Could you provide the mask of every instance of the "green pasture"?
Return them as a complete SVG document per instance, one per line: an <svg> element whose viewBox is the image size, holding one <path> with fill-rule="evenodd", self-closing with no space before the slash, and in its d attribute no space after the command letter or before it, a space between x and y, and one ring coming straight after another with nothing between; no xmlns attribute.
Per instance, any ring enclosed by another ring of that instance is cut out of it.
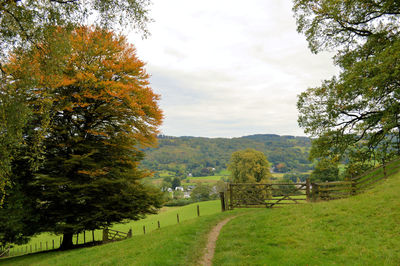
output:
<svg viewBox="0 0 400 266"><path fill-rule="evenodd" d="M208 232L220 221L229 216L249 211L242 209L224 213L220 212L213 215L205 215L195 219L190 219L182 222L178 225L161 227L161 229L155 230L145 235L134 235L132 238L122 241L99 246L78 249L67 251L57 251L38 253L0 260L1 265L11 265L15 266L24 265L198 265L197 263L203 254L207 239Z"/></svg>
<svg viewBox="0 0 400 266"><path fill-rule="evenodd" d="M160 171L158 171L159 175L161 178L170 177L175 177L175 173L170 171L164 170Z"/></svg>
<svg viewBox="0 0 400 266"><path fill-rule="evenodd" d="M118 231L127 232L132 228L133 235L139 235L144 234L143 227L144 225L146 233L159 229L158 228L158 220L162 228L166 226L177 224L177 213L179 217L180 222L192 219L197 217L197 205L199 205L200 213L201 216L205 216L217 213L221 211L220 200L213 200L215 201L210 201L195 203L180 207L163 207L157 215L149 215L144 219L136 221L132 221L122 224L117 224L110 228ZM25 245L16 246L11 250L12 254L23 254L30 251L32 246L32 251L39 251L41 242L42 247L41 251L46 249L46 242L49 249L52 249L53 241L56 249L60 246L60 238L61 236L48 233L43 233L32 238L30 242ZM85 234L86 242L93 242L92 232L88 230ZM102 230L96 230L94 233L95 240L102 240ZM78 237L78 243L84 243L84 235L82 232ZM76 236L74 236L73 242L76 243Z"/></svg>
<svg viewBox="0 0 400 266"><path fill-rule="evenodd" d="M215 175L213 176L192 177L186 179L186 180L182 182L183 185L195 185L196 183L209 184L214 184L216 183L224 177L224 178L227 176L217 175ZM187 179L190 182L186 182Z"/></svg>
<svg viewBox="0 0 400 266"><path fill-rule="evenodd" d="M356 196L341 200L285 206L281 208L239 209L220 213L220 201L200 202L200 217L197 217L197 203L182 207L163 208L160 213L139 221L116 225L112 228L126 232L132 227L134 236L130 239L105 245L66 251L42 252L0 260L2 265L196 265L203 254L207 235L211 228L227 216L241 214L223 227L217 243L213 265L398 265L400 258L400 178L397 164L388 166L388 171L393 174L379 183L374 187ZM54 236L43 234L30 241L44 241ZM382 168L367 175L382 175ZM177 225L176 216L178 212L181 222ZM161 228L157 230L157 221L161 222ZM143 234L143 225L146 225L146 235ZM83 240L80 234L79 243ZM100 231L96 232L100 239Z"/></svg>
<svg viewBox="0 0 400 266"><path fill-rule="evenodd" d="M272 173L272 177L278 178L276 179L278 180L282 180L284 175L286 174L284 173Z"/></svg>
<svg viewBox="0 0 400 266"><path fill-rule="evenodd" d="M400 173L396 173L373 188L359 195L345 199L332 201L289 206L268 210L260 209L249 215L237 217L225 226L222 230L218 240L215 256L213 261L214 265L399 265L400 259L400 192ZM381 174L380 170L372 174Z"/></svg>

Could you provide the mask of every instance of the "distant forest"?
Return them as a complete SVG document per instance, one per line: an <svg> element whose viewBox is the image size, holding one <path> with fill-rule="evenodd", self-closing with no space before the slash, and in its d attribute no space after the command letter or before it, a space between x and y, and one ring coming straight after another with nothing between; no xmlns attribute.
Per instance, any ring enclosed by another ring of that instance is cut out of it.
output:
<svg viewBox="0 0 400 266"><path fill-rule="evenodd" d="M193 137L174 137L162 135L158 136L159 147L155 148L150 148L145 150L146 156L142 163L142 167L155 171L159 171L166 170L175 172L177 176L184 176L190 174L193 176L206 176L211 175L215 172L226 169L230 159L231 154L236 151L251 148L261 151L267 156L268 160L271 164L271 171L280 173L293 172L304 172L314 168L308 159L309 151L311 144L310 138L305 137L285 136L281 136L273 134L259 134L235 138L215 138Z"/></svg>

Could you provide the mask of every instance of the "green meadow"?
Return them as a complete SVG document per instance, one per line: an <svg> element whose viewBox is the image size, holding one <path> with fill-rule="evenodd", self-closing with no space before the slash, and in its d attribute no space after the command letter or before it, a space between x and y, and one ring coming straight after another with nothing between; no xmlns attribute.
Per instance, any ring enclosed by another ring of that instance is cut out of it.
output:
<svg viewBox="0 0 400 266"><path fill-rule="evenodd" d="M140 235L144 234L143 226L145 228L146 234L157 229L158 229L158 221L162 229L163 227L177 224L177 215L179 215L179 221L181 222L192 219L197 218L197 205L199 206L200 216L205 216L217 213L221 211L220 201L216 200L213 201L200 202L180 207L163 207L158 214L153 215L149 215L144 219L136 221L130 221L126 223L114 225L111 229L118 230L118 231L127 232L132 228L133 235ZM46 241L50 250L53 244L54 239L55 248L58 248L60 244L60 236L48 233L43 233L32 238L30 242L25 245L16 246L11 250L12 254L29 252L32 246L32 251L39 250L40 248L40 242L42 246L42 250L46 250ZM96 241L101 240L102 238L102 230L96 230L94 236ZM86 242L92 242L93 239L91 231L87 231L85 237ZM78 243L83 244L84 240L84 236L82 232L78 237ZM77 239L75 234L73 241L76 244Z"/></svg>
<svg viewBox="0 0 400 266"><path fill-rule="evenodd" d="M186 220L177 225L163 227L148 234L144 235L135 235L129 239L104 245L60 252L56 251L44 253L38 253L6 259L0 260L1 265L109 265L196 265L203 254L204 248L206 244L208 232L222 219L228 216L240 213L247 210L236 210L232 212L219 213L212 215L205 215L195 219Z"/></svg>
<svg viewBox="0 0 400 266"><path fill-rule="evenodd" d="M223 228L218 240L214 261L214 265L399 265L400 261L400 172L373 188L359 195L345 199L326 202L312 203L268 210L263 209L255 211L251 215L241 216L233 220Z"/></svg>
<svg viewBox="0 0 400 266"><path fill-rule="evenodd" d="M294 205L270 209L236 209L232 211L220 212L219 200L199 203L201 216L197 217L197 204L188 205L183 207L163 209L158 215L149 216L143 220L113 227L124 231L132 227L134 234L132 238L122 241L99 246L77 249L63 252L59 251L37 253L0 260L3 265L196 265L203 254L208 232L220 221L229 216L238 215L223 227L217 242L213 264L218 265L399 265L400 259L400 173L397 172L359 195L341 200ZM177 212L180 216L180 223L175 222ZM383 171L379 170L371 174L381 175ZM144 236L142 229L145 224L147 231ZM161 228L157 229L157 220L160 220ZM37 237L45 239L45 234Z"/></svg>

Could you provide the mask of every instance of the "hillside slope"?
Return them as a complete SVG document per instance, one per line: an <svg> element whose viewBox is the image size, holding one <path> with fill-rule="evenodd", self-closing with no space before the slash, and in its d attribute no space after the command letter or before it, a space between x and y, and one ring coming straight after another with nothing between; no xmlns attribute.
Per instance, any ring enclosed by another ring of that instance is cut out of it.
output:
<svg viewBox="0 0 400 266"><path fill-rule="evenodd" d="M309 138L305 137L283 136L268 134L260 134L231 139L227 138L178 137L162 136L158 137L159 147L145 150L146 156L142 163L143 167L154 171L161 170L166 170L173 171L180 175L191 173L195 176L206 176L212 174L209 170L213 168L218 170L225 169L233 152L248 148L252 148L261 151L266 154L276 171L285 172L293 170L295 171L304 172L312 168L308 159L308 152L311 146L311 142Z"/></svg>
<svg viewBox="0 0 400 266"><path fill-rule="evenodd" d="M279 209L265 210L260 210L249 216L239 217L223 228L218 241L214 261L214 265L265 265L331 265L335 264L344 265L400 265L400 173L396 173L372 189L351 198L341 200L292 206Z"/></svg>

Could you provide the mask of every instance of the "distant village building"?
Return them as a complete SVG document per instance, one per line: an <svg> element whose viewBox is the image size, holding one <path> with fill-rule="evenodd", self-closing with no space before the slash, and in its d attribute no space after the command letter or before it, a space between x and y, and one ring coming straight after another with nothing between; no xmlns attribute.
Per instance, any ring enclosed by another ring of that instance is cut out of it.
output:
<svg viewBox="0 0 400 266"><path fill-rule="evenodd" d="M183 196L186 200L186 198L190 198L191 196L190 197L190 192L189 191L185 191Z"/></svg>
<svg viewBox="0 0 400 266"><path fill-rule="evenodd" d="M178 186L174 189L177 191L182 191L183 193L184 189L184 188L180 186Z"/></svg>

